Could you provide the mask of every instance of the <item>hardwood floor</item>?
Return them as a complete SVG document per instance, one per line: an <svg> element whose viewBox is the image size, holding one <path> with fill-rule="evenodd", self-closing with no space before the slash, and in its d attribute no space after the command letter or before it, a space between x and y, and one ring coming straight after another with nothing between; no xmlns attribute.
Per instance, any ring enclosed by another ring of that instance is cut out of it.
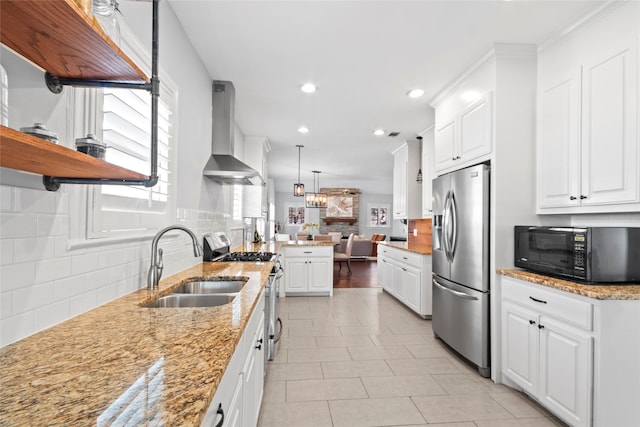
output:
<svg viewBox="0 0 640 427"><path fill-rule="evenodd" d="M334 273L333 288L375 288L380 286L377 283L377 262L375 261L365 260L361 261L352 261L351 263L352 275L347 275L348 271L346 263L343 263L342 270L339 270L338 263L334 263Z"/></svg>

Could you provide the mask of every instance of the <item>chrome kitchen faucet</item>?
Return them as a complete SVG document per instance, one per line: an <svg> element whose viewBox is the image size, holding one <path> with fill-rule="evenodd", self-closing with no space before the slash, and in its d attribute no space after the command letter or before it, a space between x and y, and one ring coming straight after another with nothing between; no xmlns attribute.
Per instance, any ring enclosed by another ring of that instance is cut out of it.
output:
<svg viewBox="0 0 640 427"><path fill-rule="evenodd" d="M177 225L172 225L157 232L152 241L151 258L151 264L148 272L147 281L147 288L150 290L154 290L158 288L158 284L162 274L163 268L162 249L157 248L159 239L167 232L173 230L181 230L189 234L192 239L194 252L194 256L198 257L202 256L202 249L198 242L198 240L194 233L185 227Z"/></svg>

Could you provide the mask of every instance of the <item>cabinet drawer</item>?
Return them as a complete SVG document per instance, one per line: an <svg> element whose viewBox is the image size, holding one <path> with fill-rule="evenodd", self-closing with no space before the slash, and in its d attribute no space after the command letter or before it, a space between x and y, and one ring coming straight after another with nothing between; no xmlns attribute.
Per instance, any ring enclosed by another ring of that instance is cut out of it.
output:
<svg viewBox="0 0 640 427"><path fill-rule="evenodd" d="M510 278L502 277L502 291L503 299L510 300L522 306L526 307L539 313L565 322L589 331L593 330L593 304L573 297L569 293L565 296L536 285L532 285Z"/></svg>
<svg viewBox="0 0 640 427"><path fill-rule="evenodd" d="M311 257L324 257L331 256L333 252L333 246L306 246L304 247L285 247L285 257L302 257L306 258Z"/></svg>
<svg viewBox="0 0 640 427"><path fill-rule="evenodd" d="M422 255L413 253L403 250L394 248L384 247L379 247L378 251L382 253L384 257L388 258L413 267L420 268L421 265Z"/></svg>

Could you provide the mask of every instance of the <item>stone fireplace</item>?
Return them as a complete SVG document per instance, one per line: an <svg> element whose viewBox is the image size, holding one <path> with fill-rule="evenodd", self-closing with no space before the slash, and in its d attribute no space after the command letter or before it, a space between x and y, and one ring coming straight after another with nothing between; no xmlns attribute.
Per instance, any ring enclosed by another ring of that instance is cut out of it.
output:
<svg viewBox="0 0 640 427"><path fill-rule="evenodd" d="M343 237L346 237L351 233L359 234L359 198L360 192L358 188L321 188L320 192L327 194L328 198L327 208L320 208L320 234L326 234L329 232L338 232L342 233Z"/></svg>

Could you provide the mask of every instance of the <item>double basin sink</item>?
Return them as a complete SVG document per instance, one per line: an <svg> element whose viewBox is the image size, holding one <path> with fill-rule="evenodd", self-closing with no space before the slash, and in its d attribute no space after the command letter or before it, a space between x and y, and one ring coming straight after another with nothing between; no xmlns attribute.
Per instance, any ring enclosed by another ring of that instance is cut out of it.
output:
<svg viewBox="0 0 640 427"><path fill-rule="evenodd" d="M186 283L176 288L168 295L164 296L145 305L146 308L170 308L193 307L213 307L223 305L232 302L246 283L246 280L212 279L210 280L199 280Z"/></svg>

